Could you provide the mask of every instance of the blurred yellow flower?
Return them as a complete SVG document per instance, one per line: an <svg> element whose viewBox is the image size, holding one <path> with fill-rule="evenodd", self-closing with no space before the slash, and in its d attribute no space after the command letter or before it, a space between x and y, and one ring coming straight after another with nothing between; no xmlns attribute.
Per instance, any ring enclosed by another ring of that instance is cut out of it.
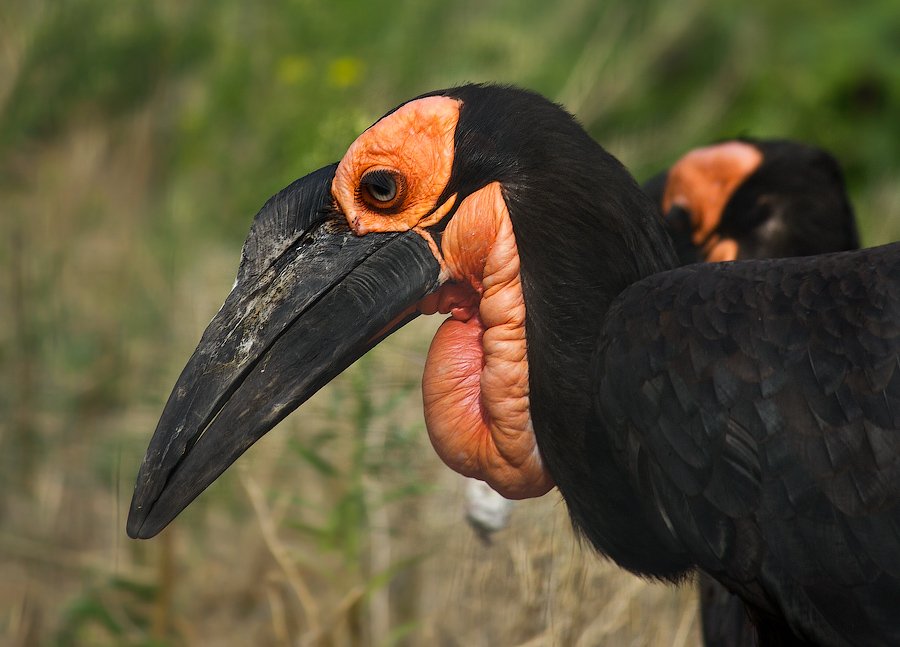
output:
<svg viewBox="0 0 900 647"><path fill-rule="evenodd" d="M279 83L283 85L294 85L300 82L309 74L310 63L308 58L296 55L289 55L281 58L278 62L276 70L276 77Z"/></svg>
<svg viewBox="0 0 900 647"><path fill-rule="evenodd" d="M344 88L357 84L363 70L363 62L359 59L355 57L340 57L331 62L328 69L328 81L333 87Z"/></svg>

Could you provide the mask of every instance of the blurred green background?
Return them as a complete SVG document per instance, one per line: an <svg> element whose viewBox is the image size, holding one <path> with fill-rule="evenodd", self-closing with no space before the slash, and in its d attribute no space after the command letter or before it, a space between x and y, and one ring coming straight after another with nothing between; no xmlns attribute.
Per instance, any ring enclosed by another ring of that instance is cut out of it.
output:
<svg viewBox="0 0 900 647"><path fill-rule="evenodd" d="M484 546L462 522L461 482L438 463L425 438L417 385L434 322L418 321L369 355L258 445L158 540L139 543L124 538L124 521L136 469L170 388L207 322L230 289L248 222L267 197L301 175L339 158L355 136L387 110L415 94L467 81L498 81L533 88L570 108L593 136L643 180L695 146L733 135L788 136L824 146L842 160L866 245L893 241L900 235L900 14L896 1L760 0L751 7L725 2L484 0L371 2L241 2L223 0L137 2L4 0L0 13L0 643L12 645L543 645L696 644L698 633L693 593L640 582L592 555L573 538L557 493L517 508L512 527Z"/></svg>

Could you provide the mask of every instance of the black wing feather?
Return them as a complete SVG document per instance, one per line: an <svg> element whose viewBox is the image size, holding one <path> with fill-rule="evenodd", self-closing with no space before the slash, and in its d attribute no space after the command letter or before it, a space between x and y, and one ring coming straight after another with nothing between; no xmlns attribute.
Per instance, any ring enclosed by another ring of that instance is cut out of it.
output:
<svg viewBox="0 0 900 647"><path fill-rule="evenodd" d="M719 579L764 614L783 617L798 635L808 640L842 644L899 644L900 632L900 244L811 258L696 265L649 277L626 290L611 307L595 364L596 407L619 461L646 502L657 511L700 568Z"/></svg>

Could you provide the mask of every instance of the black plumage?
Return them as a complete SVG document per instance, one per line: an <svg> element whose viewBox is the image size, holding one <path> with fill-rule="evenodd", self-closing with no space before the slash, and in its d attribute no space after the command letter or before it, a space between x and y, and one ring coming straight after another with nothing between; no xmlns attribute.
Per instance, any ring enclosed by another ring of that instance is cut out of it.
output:
<svg viewBox="0 0 900 647"><path fill-rule="evenodd" d="M760 618L782 617L798 636L815 643L897 644L900 632L895 614L900 567L900 478L900 304L900 247L892 245L870 250L799 259L692 266L644 279L624 292L610 310L594 367L598 417L609 439L606 443L654 515L663 519L669 540L686 548L691 560L739 594ZM724 325L697 326L701 320ZM762 623L761 644L767 643Z"/></svg>
<svg viewBox="0 0 900 647"><path fill-rule="evenodd" d="M630 175L567 118L533 95L492 88L489 98L496 106L480 113L475 132L457 133L457 141L489 141L496 159L492 167L479 166L479 178L502 180L520 252L528 318L532 414L541 452L569 507L573 522L600 551L639 574L676 580L698 566L740 594L761 626L761 644L800 639L826 643L892 644L898 637L889 592L900 593L900 581L885 566L874 589L855 593L842 571L857 570L856 559L842 554L857 545L853 535L836 540L838 505L860 488L881 496L856 499L853 514L871 522L866 550L880 541L900 547L894 524L900 522L900 484L890 491L900 420L886 419L887 403L900 396L900 374L892 381L900 344L890 323L897 320L899 247L832 256L697 267L655 274L674 265L655 215L633 191ZM481 88L466 88L464 97L482 107ZM809 559L807 543L823 547L818 560ZM792 559L803 560L796 583ZM835 613L845 621L821 623ZM584 397L594 392L594 408ZM822 573L819 562L832 562Z"/></svg>
<svg viewBox="0 0 900 647"><path fill-rule="evenodd" d="M794 141L745 139L740 140L757 148L763 155L761 165L738 186L726 204L718 233L737 240L739 258L772 258L782 256L802 256L857 248L859 244L856 224L841 170L836 160L826 151ZM699 598L704 642L708 647L748 647L758 644L756 630L740 597L731 593L715 579L701 572L698 577ZM698 260L702 252L693 242L690 214L674 206L667 215L666 224L682 262ZM669 170L655 176L643 186L662 212ZM835 379L842 375L839 369L833 373Z"/></svg>

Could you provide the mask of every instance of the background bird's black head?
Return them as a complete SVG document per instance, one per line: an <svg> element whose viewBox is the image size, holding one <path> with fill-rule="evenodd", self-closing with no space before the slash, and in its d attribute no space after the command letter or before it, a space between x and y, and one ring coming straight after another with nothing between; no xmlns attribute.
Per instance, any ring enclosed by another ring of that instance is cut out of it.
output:
<svg viewBox="0 0 900 647"><path fill-rule="evenodd" d="M837 160L824 150L797 142L785 140L745 140L763 152L763 163L734 193L723 211L719 229L722 236L735 238L740 243L740 258L799 256L859 248L859 239L852 207L847 196L843 174Z"/></svg>

